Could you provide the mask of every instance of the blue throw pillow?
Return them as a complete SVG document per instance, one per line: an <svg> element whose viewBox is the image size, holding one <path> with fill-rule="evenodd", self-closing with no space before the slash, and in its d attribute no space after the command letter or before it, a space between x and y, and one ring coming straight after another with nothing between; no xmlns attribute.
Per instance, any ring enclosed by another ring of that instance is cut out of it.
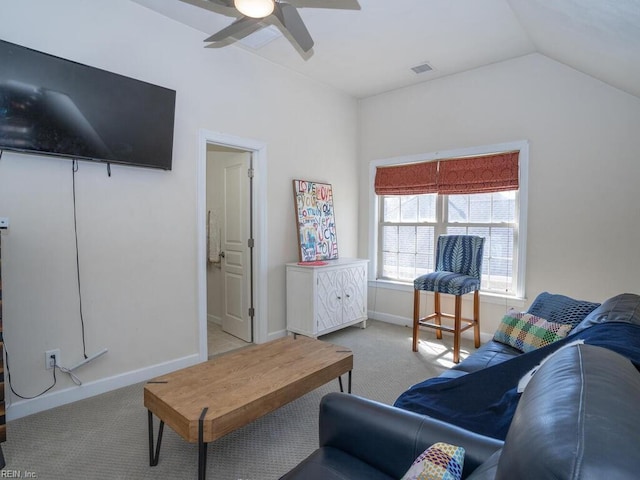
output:
<svg viewBox="0 0 640 480"><path fill-rule="evenodd" d="M552 322L571 325L572 328L579 324L583 319L600 305L599 303L577 300L563 295L544 292L538 295L527 311L529 314L540 317Z"/></svg>

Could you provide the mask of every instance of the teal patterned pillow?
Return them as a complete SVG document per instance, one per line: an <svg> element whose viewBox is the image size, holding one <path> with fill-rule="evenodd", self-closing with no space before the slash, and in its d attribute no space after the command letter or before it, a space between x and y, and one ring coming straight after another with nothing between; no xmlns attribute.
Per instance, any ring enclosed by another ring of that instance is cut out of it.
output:
<svg viewBox="0 0 640 480"><path fill-rule="evenodd" d="M401 480L460 480L462 476L462 471L465 451L464 448L451 445L446 443L438 442L427 449L416 459Z"/></svg>
<svg viewBox="0 0 640 480"><path fill-rule="evenodd" d="M542 318L526 313L518 312L514 310L510 310L503 318L499 327L494 335L494 340L511 346L525 353L529 352L548 345L567 336L573 326L569 324L562 324L548 321Z"/></svg>

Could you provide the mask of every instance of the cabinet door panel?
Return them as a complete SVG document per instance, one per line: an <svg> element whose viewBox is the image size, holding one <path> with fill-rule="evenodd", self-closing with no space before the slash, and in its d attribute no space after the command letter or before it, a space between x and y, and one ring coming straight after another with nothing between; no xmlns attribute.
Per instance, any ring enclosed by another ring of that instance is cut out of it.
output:
<svg viewBox="0 0 640 480"><path fill-rule="evenodd" d="M342 324L342 293L340 281L340 270L323 271L318 273L317 278L317 329L320 331L338 326Z"/></svg>
<svg viewBox="0 0 640 480"><path fill-rule="evenodd" d="M363 317L365 310L364 300L365 296L364 288L366 287L366 275L365 268L361 266L347 268L343 271L341 280L343 295L343 317L342 322L346 323Z"/></svg>

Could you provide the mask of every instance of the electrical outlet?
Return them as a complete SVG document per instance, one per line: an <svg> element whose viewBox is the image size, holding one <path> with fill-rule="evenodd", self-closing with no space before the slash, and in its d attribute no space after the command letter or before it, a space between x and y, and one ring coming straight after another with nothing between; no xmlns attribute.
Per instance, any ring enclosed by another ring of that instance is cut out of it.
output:
<svg viewBox="0 0 640 480"><path fill-rule="evenodd" d="M52 349L54 350L49 350L45 352L45 368L48 370L53 369L55 365L60 366L60 349ZM54 358L51 357L56 357Z"/></svg>

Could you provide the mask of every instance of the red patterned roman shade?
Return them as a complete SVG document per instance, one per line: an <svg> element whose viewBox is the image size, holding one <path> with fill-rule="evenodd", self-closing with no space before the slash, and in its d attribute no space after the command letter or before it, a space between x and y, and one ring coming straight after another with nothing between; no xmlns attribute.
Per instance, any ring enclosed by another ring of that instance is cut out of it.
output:
<svg viewBox="0 0 640 480"><path fill-rule="evenodd" d="M435 193L437 192L437 162L423 162L418 163L386 167L378 167L376 171L375 184L375 193L378 195L409 195Z"/></svg>
<svg viewBox="0 0 640 480"><path fill-rule="evenodd" d="M487 193L512 190L517 190L519 186L519 175L518 162L519 152L509 152L507 153L450 159L439 162L438 189L438 194L468 194Z"/></svg>
<svg viewBox="0 0 640 480"><path fill-rule="evenodd" d="M444 194L466 194L487 193L519 189L519 167L518 163L519 151L478 156L457 158L436 161L377 168L375 180L375 194L380 195L409 195L433 193Z"/></svg>

